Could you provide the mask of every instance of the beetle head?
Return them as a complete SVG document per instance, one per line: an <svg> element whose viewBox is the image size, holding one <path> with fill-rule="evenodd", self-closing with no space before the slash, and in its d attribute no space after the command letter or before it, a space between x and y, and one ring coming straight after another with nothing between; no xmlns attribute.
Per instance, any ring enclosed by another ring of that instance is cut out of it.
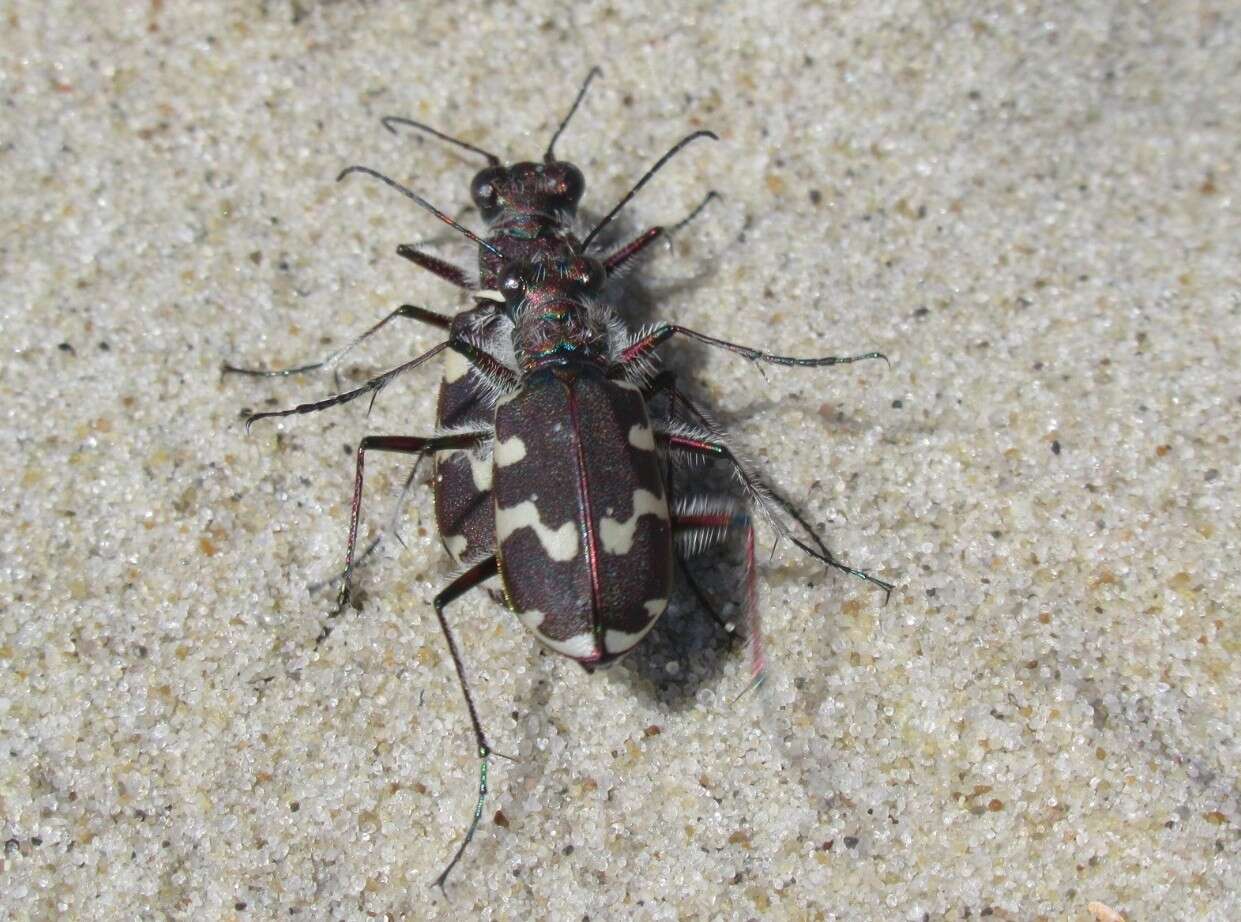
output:
<svg viewBox="0 0 1241 922"><path fill-rule="evenodd" d="M552 160L544 163L521 162L507 166L488 166L477 173L471 183L471 196L485 221L491 224L507 213L520 217L532 213L557 216L575 214L585 188L583 173L576 166L565 161Z"/></svg>

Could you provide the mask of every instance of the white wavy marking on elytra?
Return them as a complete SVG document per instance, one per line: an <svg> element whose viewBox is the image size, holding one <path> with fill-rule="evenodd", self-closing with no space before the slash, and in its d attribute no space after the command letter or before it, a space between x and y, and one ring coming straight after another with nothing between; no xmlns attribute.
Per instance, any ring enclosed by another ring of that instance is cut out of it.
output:
<svg viewBox="0 0 1241 922"><path fill-rule="evenodd" d="M455 449L444 453L450 462L459 457L464 457L471 467L471 477L475 490L480 493L485 493L491 490L493 477L493 467L490 455L470 450ZM444 475L441 473L437 475L437 483L442 481Z"/></svg>
<svg viewBox="0 0 1241 922"><path fill-rule="evenodd" d="M491 490L493 479L493 467L490 455L474 451L457 449L446 453L449 460L459 457L464 457L469 464L471 471L471 476L474 487L479 493L485 493ZM442 473L438 479L442 481Z"/></svg>
<svg viewBox="0 0 1241 922"><path fill-rule="evenodd" d="M599 535L603 550L609 553L620 555L628 553L632 546L639 518L645 514L652 514L665 521L669 518L666 499L643 489L636 489L633 495L631 516L623 521L606 516L600 519Z"/></svg>
<svg viewBox="0 0 1241 922"><path fill-rule="evenodd" d="M546 616L543 612L536 609L528 609L517 613L518 618L525 627L531 631L538 632L541 625Z"/></svg>
<svg viewBox="0 0 1241 922"><path fill-rule="evenodd" d="M521 528L528 527L534 530L544 550L553 561L564 562L572 560L578 555L580 542L577 524L571 519L555 529L550 528L542 523L536 503L530 499L511 507L497 507L496 514L497 540L502 544L508 537Z"/></svg>
<svg viewBox="0 0 1241 922"><path fill-rule="evenodd" d="M444 361L443 380L446 384L454 383L464 378L469 372L472 366L466 357L454 349L449 349Z"/></svg>
<svg viewBox="0 0 1241 922"><path fill-rule="evenodd" d="M595 637L587 631L562 641L552 639L542 634L536 634L541 642L558 653L577 659L594 659L597 653Z"/></svg>
<svg viewBox="0 0 1241 922"><path fill-rule="evenodd" d="M631 446L642 450L651 451L655 451L655 444L651 427L646 422L640 422L633 425L630 429L628 435L628 441Z"/></svg>
<svg viewBox="0 0 1241 922"><path fill-rule="evenodd" d="M548 637L539 629L545 618L545 613L532 609L517 613L522 624L537 636L540 641L554 651L576 659L586 659L593 658L597 652L594 638L590 632L584 632L564 640L556 640Z"/></svg>
<svg viewBox="0 0 1241 922"><path fill-rule="evenodd" d="M636 632L628 632L612 629L606 630L604 638L604 646L608 653L617 654L628 650L635 646L652 628L662 613L667 609L668 599L664 598L656 598L643 603L649 615L649 621Z"/></svg>
<svg viewBox="0 0 1241 922"><path fill-rule="evenodd" d="M520 437L514 436L497 442L494 449L494 457L496 466L503 467L518 463L526 456L526 447Z"/></svg>

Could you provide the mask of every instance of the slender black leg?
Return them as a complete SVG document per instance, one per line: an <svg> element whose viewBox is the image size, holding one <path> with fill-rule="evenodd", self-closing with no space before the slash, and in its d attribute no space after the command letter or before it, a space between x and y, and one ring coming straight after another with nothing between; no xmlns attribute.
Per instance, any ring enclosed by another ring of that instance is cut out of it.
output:
<svg viewBox="0 0 1241 922"><path fill-rule="evenodd" d="M450 862L433 883L442 889L448 876L459 861L474 835L481 818L488 789L487 785L489 761L492 751L483 731L469 690L462 660L452 633L444 614L444 608L453 601L498 573L498 559L493 555L470 568L435 597L433 604L459 680L475 736L480 764L480 775L477 801L466 834Z"/></svg>
<svg viewBox="0 0 1241 922"><path fill-rule="evenodd" d="M668 449L698 456L718 459L731 464L751 494L761 500L770 493L763 483L742 464L724 443L668 433L657 433L657 442ZM795 545L809 555L834 568L877 586L885 591L885 604L895 586L863 571L849 566L838 559L816 538L819 548L813 547L785 530L783 534ZM799 523L805 524L799 517Z"/></svg>
<svg viewBox="0 0 1241 922"><path fill-rule="evenodd" d="M721 628L731 640L737 639L738 635L730 624L721 617L716 606L710 599L705 591L693 576L680 548L675 552L675 561L682 576L700 605ZM676 387L676 373L669 369L663 369L648 384L644 390L644 398L648 403L656 396L663 394L668 395L669 401L668 412L670 421L676 419L678 406L675 398L680 392ZM669 504L675 508L674 471L670 456L665 467L665 481L668 486Z"/></svg>
<svg viewBox="0 0 1241 922"><path fill-rule="evenodd" d="M723 198L716 190L710 190L704 197L702 201L683 219L669 229L670 234L675 235L696 219L712 200Z"/></svg>
<svg viewBox="0 0 1241 922"><path fill-rule="evenodd" d="M501 362L479 347L466 341L450 338L419 356L389 370L352 390L317 401L298 405L288 409L255 413L246 417L245 422L248 429L254 422L262 419L312 413L352 401L368 393L372 394L371 401L372 405L381 390L400 374L424 363L447 348L451 348L465 356L483 375L503 389L510 389L517 386L517 375Z"/></svg>
<svg viewBox="0 0 1241 922"><path fill-rule="evenodd" d="M752 679L746 691L761 684L766 674L766 664L757 596L757 574L755 556L755 534L751 517L743 510L732 508L717 508L695 512L689 510L673 514L672 521L674 534L698 533L705 544L721 538L733 529L743 528L746 536L745 594L743 610L749 649Z"/></svg>
<svg viewBox="0 0 1241 922"><path fill-rule="evenodd" d="M451 318L415 305L404 304L387 315L377 323L342 347L319 361L299 366L273 370L253 368L245 368L226 363L222 364L222 372L261 377L280 377L305 373L335 364L346 354L390 322L397 318L417 320L447 330L451 324Z"/></svg>
<svg viewBox="0 0 1241 922"><path fill-rule="evenodd" d="M885 592L885 604L894 588L893 585L842 563L834 555L818 533L793 502L748 470L719 438L713 423L676 385L675 373L665 369L658 374L643 391L648 401L658 394L666 394L670 402L669 415L675 419L678 406L684 408L710 439L695 439L665 435L659 436L671 448L702 456L715 457L732 464L753 497L760 502L770 501L779 507L799 525L815 547L811 548L795 536L785 533L791 542L813 557L835 568L881 587ZM686 444L673 445L679 441Z"/></svg>
<svg viewBox="0 0 1241 922"><path fill-rule="evenodd" d="M732 641L738 636L720 615L717 608L705 591L693 576L686 562L685 557L680 548L674 548L674 560L680 573L699 605ZM674 474L671 458L665 460L665 481L668 497L669 508L676 508L676 502ZM672 381L676 380L672 371L664 371L659 377L670 376Z"/></svg>
<svg viewBox="0 0 1241 922"><path fill-rule="evenodd" d="M510 391L517 388L519 381L518 374L480 347L466 340L458 339L455 334L449 341L448 345L468 360L481 375L489 380L502 391Z"/></svg>
<svg viewBox="0 0 1241 922"><path fill-rule="evenodd" d="M382 530L362 551L355 556L353 568L355 572L366 563L381 544L385 534L391 533L402 546L408 548L399 532L400 517L405 505L406 499L414 484L422 462L425 458L426 454L419 454L404 482L400 491L387 527ZM313 595L325 587L339 582L345 576L345 571L341 570L327 579L308 585L307 592Z"/></svg>
<svg viewBox="0 0 1241 922"><path fill-rule="evenodd" d="M705 590L693 575L689 567L684 554L678 549L674 555L675 562L680 573L699 605L719 627L731 641L738 639L739 635L734 629L733 625L723 619L714 603Z"/></svg>
<svg viewBox="0 0 1241 922"><path fill-rule="evenodd" d="M421 455L440 451L474 447L490 435L487 431L474 432L432 437L400 436L368 436L362 439L357 450L354 489L351 506L346 558L342 584L338 594L336 607L330 617L334 618L348 606L351 590L351 582L364 482L365 453L369 450ZM331 627L325 626L317 642L321 643L331 634Z"/></svg>
<svg viewBox="0 0 1241 922"><path fill-rule="evenodd" d="M726 349L751 361L791 366L819 367L850 363L875 358L888 359L882 353L872 352L851 356L836 357L804 358L776 355L712 337L678 325L660 324L650 334L635 342L622 352L618 365L627 365L644 358L663 342L675 335L682 335L706 344Z"/></svg>
<svg viewBox="0 0 1241 922"><path fill-rule="evenodd" d="M262 419L312 413L349 402L368 393L376 395L396 377L402 373L420 365L450 347L450 341L445 341L433 347L426 352L369 380L357 388L317 401L301 404L288 409L255 413L246 417L245 422L248 429L254 422Z"/></svg>
<svg viewBox="0 0 1241 922"><path fill-rule="evenodd" d="M622 246L615 252L604 259L605 269L610 276L628 263L635 257L647 249L656 240L665 235L675 235L699 215L711 200L721 196L712 189L687 217L669 229L659 226L650 228L628 243Z"/></svg>
<svg viewBox="0 0 1241 922"><path fill-rule="evenodd" d="M733 499L713 496L702 496L676 503L672 519L676 548L675 559L689 587L700 603L731 640L742 639L746 634L737 632L734 626L720 617L705 591L692 576L685 558L697 555L725 539L729 533L739 528L752 530L750 515L738 506ZM750 609L746 608L743 612L745 622L750 622Z"/></svg>
<svg viewBox="0 0 1241 922"><path fill-rule="evenodd" d="M715 423L682 391L676 387L675 373L665 368L652 380L645 394L647 400L658 394L666 394L670 403L669 415L675 419L678 408L685 410L687 419L700 427L714 439L718 441L720 437ZM824 541L799 508L772 484L764 480L763 493L799 525L824 558L835 559Z"/></svg>

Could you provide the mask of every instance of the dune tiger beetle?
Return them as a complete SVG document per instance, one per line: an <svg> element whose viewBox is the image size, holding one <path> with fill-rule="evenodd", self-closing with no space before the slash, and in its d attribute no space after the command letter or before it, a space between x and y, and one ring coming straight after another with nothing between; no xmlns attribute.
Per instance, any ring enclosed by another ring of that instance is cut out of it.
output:
<svg viewBox="0 0 1241 922"><path fill-rule="evenodd" d="M598 297L607 274L601 261L576 254L543 262L516 262L505 267L498 280L503 301L496 341L509 346L497 353L453 330L444 343L350 391L290 409L253 414L248 421L314 412L376 393L397 375L448 349L460 354L487 385L494 419L474 428L427 436L366 436L358 446L347 556L353 561L368 450L417 455L490 446L491 486L495 532L488 549L434 598L434 607L460 682L480 755L480 785L473 817L461 844L436 883L442 885L473 837L482 814L492 749L481 727L445 608L460 596L499 575L506 605L543 644L591 669L613 662L635 646L666 609L672 576L674 535L699 548L743 528L747 546L747 624L758 637L754 593L754 533L748 512L726 499L693 497L670 509L661 456L668 454L725 460L759 501L766 502L762 483L723 443L685 423L651 420L645 405L669 380L651 374L657 346L678 334L758 362L802 366L826 366L884 357L876 352L844 357L800 358L774 355L714 338L677 325L662 323L633 335ZM890 591L891 585L826 557L783 529L783 534L808 553ZM751 652L755 683L763 678L761 653ZM401 190L429 209L434 208L408 190Z"/></svg>
<svg viewBox="0 0 1241 922"><path fill-rule="evenodd" d="M411 119L388 116L381 122L394 133L398 125L413 128L485 158L488 164L473 177L469 195L487 227L486 241L495 249L479 246L477 276L406 244L398 247L397 253L457 287L473 292L494 292L502 267L517 261L540 262L582 254L586 249L575 233L578 207L585 189L584 174L573 164L556 158L554 148L600 70L597 66L588 73L570 108L555 131L540 162L518 162L505 166L497 155ZM495 526L489 495L489 460L477 451L460 450L435 454L435 513L442 543L457 562L468 560L492 541ZM487 418L490 410L464 357L451 351L445 358L436 416L442 428L463 427ZM497 303L487 297L476 298L475 308L440 320L439 326L490 343L500 314ZM667 231L656 225L600 259L609 278L619 272ZM642 178L622 203L632 197L656 172L685 147L701 137L715 138L711 132L697 131L677 142ZM716 193L710 193L690 215L676 225L673 232L692 220ZM430 320L424 311L416 319Z"/></svg>
<svg viewBox="0 0 1241 922"><path fill-rule="evenodd" d="M499 272L512 261L538 262L585 253L585 248L573 229L586 180L576 165L556 158L554 148L601 69L595 67L588 73L568 111L553 134L541 162L518 162L505 166L497 155L410 118L386 116L380 122L395 134L398 126L410 127L484 158L488 164L471 181L470 195L488 230L479 247L477 273L472 273L409 244L398 245L396 253L459 288L476 294L475 306L451 317L405 303L337 351L319 362L278 370L253 369L224 364L225 372L267 377L292 375L327 367L396 318L417 320L484 344L492 342L500 311L494 299L477 294L495 291ZM444 547L457 562L468 560L490 545L496 529L490 499L490 461L476 449L435 453L434 502L438 530ZM485 421L491 413L465 358L452 350L446 354L437 404L437 425L442 429L465 427ZM616 275L669 230L655 225L601 259L607 276ZM655 163L608 216L608 221L675 155L698 138L716 138L710 131L695 131L681 140ZM693 211L670 230L674 233L695 218L717 193L710 192ZM344 574L336 612L348 603L349 573ZM716 614L691 578L690 585L712 615ZM405 482L407 489L417 474L417 463ZM365 167L356 169L393 183ZM361 556L375 549L376 540Z"/></svg>
<svg viewBox="0 0 1241 922"><path fill-rule="evenodd" d="M663 460L671 456L716 458L729 463L758 503L769 512L772 501L761 483L706 426L649 418L646 401L669 390L695 415L702 418L666 374L653 375L654 349L676 334L733 351L752 361L787 365L824 366L882 357L879 353L812 359L778 356L719 340L673 324L660 324L632 336L599 297L609 271L608 261L584 255L592 240L664 161L697 135L692 135L662 159L577 247L553 247L507 260L501 247L468 231L409 189L367 168L351 167L340 176L360 171L381 179L475 242L493 263L495 288L484 291L475 311L489 311L488 334L480 337L474 324L435 323L449 330L447 341L350 391L286 410L253 414L246 421L313 412L377 393L396 376L446 351L461 357L482 386L476 388L491 416L432 436L367 436L358 446L343 601L354 556L367 450L422 455L489 448L489 471L491 532L484 547L466 558L466 568L433 602L460 683L481 759L478 797L471 823L454 856L435 883L442 886L475 834L485 801L491 748L484 734L466 680L463 662L444 612L449 603L498 574L506 604L545 645L592 669L622 657L646 634L666 608L671 581L674 542L696 551L739 529L745 533L747 556L745 607L755 683L763 670L755 601L754 533L748 510L728 497L692 496L670 504ZM890 591L891 585L837 561L796 513L816 548L793 536L773 517L778 532L812 556ZM628 258L659 233L655 228L617 252ZM418 316L419 308L404 305L365 335L395 316ZM445 263L444 272L464 274Z"/></svg>

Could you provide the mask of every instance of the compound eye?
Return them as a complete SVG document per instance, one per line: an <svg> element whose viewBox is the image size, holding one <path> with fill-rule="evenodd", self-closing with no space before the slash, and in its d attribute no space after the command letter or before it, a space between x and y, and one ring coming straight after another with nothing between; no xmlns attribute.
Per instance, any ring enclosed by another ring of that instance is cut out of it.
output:
<svg viewBox="0 0 1241 922"><path fill-rule="evenodd" d="M593 261L590 265L590 272L587 283L590 290L595 291L602 289L607 281L607 274L603 264Z"/></svg>
<svg viewBox="0 0 1241 922"><path fill-rule="evenodd" d="M574 278L586 292L596 292L602 288L606 280L606 272L601 263L592 259L581 259L575 264L573 274Z"/></svg>
<svg viewBox="0 0 1241 922"><path fill-rule="evenodd" d="M580 200L584 192L585 184L584 176L578 168L571 164L562 162L558 165L556 194L569 204L576 205Z"/></svg>
<svg viewBox="0 0 1241 922"><path fill-rule="evenodd" d="M494 210L499 204L499 191L498 186L504 177L505 171L503 167L489 167L476 174L471 184L471 197L478 208L484 212Z"/></svg>
<svg viewBox="0 0 1241 922"><path fill-rule="evenodd" d="M524 275L520 266L509 266L502 274L499 280L499 288L507 300L521 295L524 291L525 285Z"/></svg>

